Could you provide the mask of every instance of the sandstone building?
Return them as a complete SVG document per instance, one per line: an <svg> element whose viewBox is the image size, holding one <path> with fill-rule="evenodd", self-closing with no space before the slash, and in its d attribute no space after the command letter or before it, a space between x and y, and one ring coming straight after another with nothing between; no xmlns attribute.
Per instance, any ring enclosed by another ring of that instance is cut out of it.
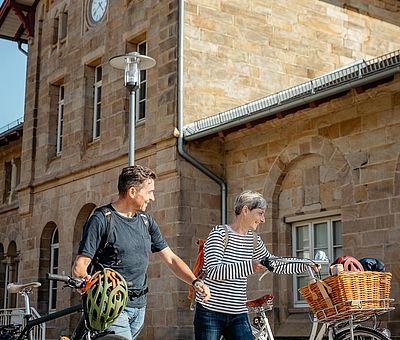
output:
<svg viewBox="0 0 400 340"><path fill-rule="evenodd" d="M127 164L129 96L123 82L123 71L112 68L109 61L112 57L134 51L151 56L158 64L143 73L136 113L136 161L157 171L156 200L150 207L150 212L158 222L170 246L186 261L192 263L196 256L195 239L206 237L213 225L232 220L232 199L244 189L258 190L269 202L266 222L258 231L272 253L279 255L312 256L315 251L324 249L332 259L341 254L382 259L393 276L392 296L399 298L400 184L400 4L391 0L346 2L326 0L277 1L127 0L105 1L104 13L92 12L90 0L31 0L18 16L13 2L4 1L0 11L0 37L28 42L27 84L23 129L14 140L9 138L22 128L18 126L0 133L0 251L3 261L0 271L0 298L5 309L19 303L3 289L10 280L39 280L43 285L34 296L33 303L41 314L71 306L79 298L69 290L49 284L45 277L48 271L70 273L84 222L95 207L114 200L117 194L116 181L121 168ZM173 276L154 255L149 272L149 302L142 339L192 339L192 315L186 298L187 287ZM254 297L268 290L274 294L273 326L278 339L303 338L310 329L306 306L296 292L306 278L270 274L264 281L250 280L248 297ZM74 322L73 318L47 324L48 338L56 338L60 332L68 333ZM384 318L395 338L400 336L400 315L398 309Z"/></svg>

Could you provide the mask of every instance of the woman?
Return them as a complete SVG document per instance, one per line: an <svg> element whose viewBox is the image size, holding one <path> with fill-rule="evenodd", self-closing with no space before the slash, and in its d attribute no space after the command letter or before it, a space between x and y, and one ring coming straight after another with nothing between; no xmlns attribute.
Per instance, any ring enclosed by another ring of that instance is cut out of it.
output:
<svg viewBox="0 0 400 340"><path fill-rule="evenodd" d="M219 340L222 334L226 340L233 339L253 339L247 308L245 304L246 300L247 279L251 274L267 270L259 261L267 259L271 256L260 237L255 232L259 224L265 223L265 213L267 206L266 200L258 192L245 191L236 198L234 204L235 219L233 223L223 226L219 225L213 228L208 237L204 249L204 267L206 271L205 282L211 290L211 298L203 303L200 296L196 296L196 307L194 323L196 340ZM280 273L304 272L307 266L300 264L284 264L273 267L268 265L268 269Z"/></svg>

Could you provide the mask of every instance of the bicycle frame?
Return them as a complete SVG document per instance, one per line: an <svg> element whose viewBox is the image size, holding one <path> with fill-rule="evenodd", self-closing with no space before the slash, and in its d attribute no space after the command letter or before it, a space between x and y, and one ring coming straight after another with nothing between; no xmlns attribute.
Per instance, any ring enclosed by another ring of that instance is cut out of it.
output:
<svg viewBox="0 0 400 340"><path fill-rule="evenodd" d="M23 328L19 337L18 336L18 340L22 339L26 336L27 336L29 340L35 340L32 337L31 332L32 328L46 322L57 319L59 318L82 310L82 304L79 304L72 306L62 310L55 312L49 314L38 318L36 319L28 319L25 326Z"/></svg>
<svg viewBox="0 0 400 340"><path fill-rule="evenodd" d="M23 297L24 305L25 312L24 313L25 324L22 328L16 340L22 340L26 338L30 340L36 340L38 339L33 339L32 330L35 326L38 326L45 323L77 312L82 312L83 308L82 304L77 304L59 311L54 312L47 315L32 319L29 295L34 287L35 288L40 287L40 283L36 282L32 282L27 284L21 285L11 284L8 288L10 292L15 293L19 293ZM88 339L91 339L90 331L86 328L85 324L83 316L75 329L71 340L75 340L82 339L86 335Z"/></svg>
<svg viewBox="0 0 400 340"><path fill-rule="evenodd" d="M264 314L264 321L263 319L264 324L260 330L256 329L253 325L252 328L253 334L255 340L274 340L274 337L267 317ZM322 340L325 334L326 334L327 328L326 324L323 324L318 333L318 323L313 321L313 325L309 340ZM330 331L328 335L329 336L329 340L333 339L332 335Z"/></svg>

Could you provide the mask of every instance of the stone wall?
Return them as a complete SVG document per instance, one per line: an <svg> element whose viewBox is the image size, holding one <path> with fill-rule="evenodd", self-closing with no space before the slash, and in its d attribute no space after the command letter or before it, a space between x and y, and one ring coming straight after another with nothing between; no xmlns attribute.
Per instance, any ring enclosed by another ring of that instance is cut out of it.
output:
<svg viewBox="0 0 400 340"><path fill-rule="evenodd" d="M313 109L308 109L226 135L224 139L214 138L215 150L220 150L223 143L224 162L228 193L228 221L232 221L232 202L235 195L246 189L262 192L269 203L265 225L260 226L258 231L273 255L292 256L292 226L284 220L294 216L316 216L320 213L340 215L343 227L343 253L357 258L374 257L384 260L386 270L393 273L391 297L399 297L400 257L398 253L400 225L399 194L400 190L399 173L400 149L400 79L397 75L394 81L368 90L360 94L352 91L343 97L328 102ZM249 297L256 297L270 290L274 293L275 314L275 331L279 336L286 337L296 334L305 336L309 329L304 309L293 308L292 276L269 275L261 284L254 277L249 283ZM190 152L204 162L208 162L204 149L211 155L212 145L210 140L199 144L190 144ZM394 336L400 336L399 311L389 313L390 328Z"/></svg>
<svg viewBox="0 0 400 340"><path fill-rule="evenodd" d="M233 1L223 0L209 1L187 0L185 4L185 74L187 85L185 89L185 124L212 115L301 83L356 61L376 57L400 48L397 38L400 32L399 22L400 8L392 1L328 1L310 0L273 2L260 0Z"/></svg>

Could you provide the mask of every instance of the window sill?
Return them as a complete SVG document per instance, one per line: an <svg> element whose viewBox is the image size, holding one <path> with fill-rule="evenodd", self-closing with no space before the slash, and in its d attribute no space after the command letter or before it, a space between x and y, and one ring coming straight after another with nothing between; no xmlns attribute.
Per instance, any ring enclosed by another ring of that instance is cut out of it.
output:
<svg viewBox="0 0 400 340"><path fill-rule="evenodd" d="M0 214L9 211L14 210L19 208L19 202L16 200L10 203L12 204L5 203L1 204L0 207Z"/></svg>
<svg viewBox="0 0 400 340"><path fill-rule="evenodd" d="M136 121L136 126L140 126L145 124L145 118L143 118L141 119Z"/></svg>
<svg viewBox="0 0 400 340"><path fill-rule="evenodd" d="M57 153L59 154L54 155L50 158L50 162L54 161L58 159L61 159L61 153Z"/></svg>
<svg viewBox="0 0 400 340"><path fill-rule="evenodd" d="M89 142L88 142L87 146L88 144L88 147L90 147L99 143L100 143L100 136L96 138Z"/></svg>

